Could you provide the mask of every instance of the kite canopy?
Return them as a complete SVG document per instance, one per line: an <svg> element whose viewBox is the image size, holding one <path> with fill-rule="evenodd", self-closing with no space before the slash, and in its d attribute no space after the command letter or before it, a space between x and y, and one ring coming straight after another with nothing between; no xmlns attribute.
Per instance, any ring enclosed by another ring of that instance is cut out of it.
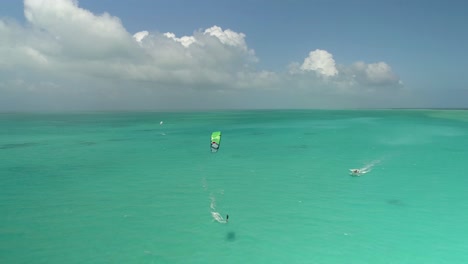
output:
<svg viewBox="0 0 468 264"><path fill-rule="evenodd" d="M220 144L221 137L221 133L220 131L216 131L211 134L211 152L217 152L219 148Z"/></svg>

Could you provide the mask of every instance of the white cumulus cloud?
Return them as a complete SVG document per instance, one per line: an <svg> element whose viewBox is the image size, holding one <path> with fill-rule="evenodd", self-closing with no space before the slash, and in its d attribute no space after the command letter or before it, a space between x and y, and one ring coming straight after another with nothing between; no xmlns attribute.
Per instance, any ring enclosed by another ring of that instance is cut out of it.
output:
<svg viewBox="0 0 468 264"><path fill-rule="evenodd" d="M315 71L325 76L333 76L339 73L337 69L336 70L335 61L333 58L332 54L324 50L318 49L310 52L308 57L304 61L300 68L301 70L306 71Z"/></svg>
<svg viewBox="0 0 468 264"><path fill-rule="evenodd" d="M134 39L138 42L140 42L146 37L150 34L149 33L148 31L142 31L138 32L133 35Z"/></svg>
<svg viewBox="0 0 468 264"><path fill-rule="evenodd" d="M223 31L222 28L221 28L217 26L213 26L213 27L206 29L204 33L213 36L217 37L221 42L221 43L232 46L241 48L242 49L247 50L247 45L245 41L245 34L241 33L238 33L228 29Z"/></svg>
<svg viewBox="0 0 468 264"><path fill-rule="evenodd" d="M196 41L195 37L191 36L184 36L178 39L174 33L167 32L169 33L164 33L164 37L165 36L168 38L172 39L177 42L181 43L184 47L189 47L192 43L196 42Z"/></svg>
<svg viewBox="0 0 468 264"><path fill-rule="evenodd" d="M67 0L24 0L24 13L27 20L35 29L44 31L50 37L57 39L63 52L62 54L71 57L75 57L91 59L113 56L122 54L128 52L132 47L132 42L127 32L121 23L120 19L105 13L101 15L96 15L87 10L78 7L77 1Z"/></svg>
<svg viewBox="0 0 468 264"><path fill-rule="evenodd" d="M175 33L169 32L163 34L146 30L133 33L128 32L119 18L107 13L95 14L79 6L76 0L24 0L24 14L26 18L26 26L4 19L0 20L0 110L54 106L58 108L139 108L216 107L276 107L294 105L295 99L300 105L313 107L330 100L336 100L336 95L344 96L342 102L350 94L371 89L376 91L401 86L401 81L386 62L371 63L357 62L351 65L342 65L335 61L331 53L323 49L312 50L302 63L294 62L287 71L269 71L258 68L255 51L247 45L246 34L217 26L194 31L192 35L177 37Z"/></svg>
<svg viewBox="0 0 468 264"><path fill-rule="evenodd" d="M384 62L380 62L376 63L368 64L365 70L367 79L370 83L377 84L392 84L399 81L399 79L393 72L390 66Z"/></svg>

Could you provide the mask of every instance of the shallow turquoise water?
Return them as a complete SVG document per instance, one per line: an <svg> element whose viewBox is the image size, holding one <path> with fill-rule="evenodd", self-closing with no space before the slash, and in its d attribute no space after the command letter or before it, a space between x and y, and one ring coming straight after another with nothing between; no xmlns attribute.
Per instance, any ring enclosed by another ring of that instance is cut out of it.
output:
<svg viewBox="0 0 468 264"><path fill-rule="evenodd" d="M0 178L2 189L0 193L0 263L333 263L467 263L468 179L465 172L468 158L468 111L403 110L349 111L252 111L176 113L101 113L49 114L0 114ZM223 131L219 153L210 154L209 141L211 131ZM369 166L372 171L360 177L350 177L348 169ZM229 214L229 223L217 222L213 216L217 213L222 218Z"/></svg>

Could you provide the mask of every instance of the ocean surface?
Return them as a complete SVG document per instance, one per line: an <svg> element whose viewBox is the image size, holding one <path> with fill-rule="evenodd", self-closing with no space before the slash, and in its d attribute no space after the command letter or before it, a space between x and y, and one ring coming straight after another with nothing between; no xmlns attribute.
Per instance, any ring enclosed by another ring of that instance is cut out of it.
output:
<svg viewBox="0 0 468 264"><path fill-rule="evenodd" d="M292 110L286 111L157 112L38 114L0 114L0 263L45 263L49 264L100 263L222 264L241 263L318 263L330 264L373 263L468 263L468 111L442 110ZM210 153L210 134L218 130L223 133L218 153ZM369 172L356 177L351 175L349 169L362 168Z"/></svg>

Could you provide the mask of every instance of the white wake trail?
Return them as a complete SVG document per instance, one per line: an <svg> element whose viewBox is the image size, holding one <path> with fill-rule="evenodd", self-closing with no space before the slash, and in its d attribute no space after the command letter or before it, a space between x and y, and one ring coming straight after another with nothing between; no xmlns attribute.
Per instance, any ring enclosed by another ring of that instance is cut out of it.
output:
<svg viewBox="0 0 468 264"><path fill-rule="evenodd" d="M357 176L368 173L372 171L373 167L381 162L381 160L375 160L367 164L363 167L358 169L350 169L351 174L355 176Z"/></svg>
<svg viewBox="0 0 468 264"><path fill-rule="evenodd" d="M210 206L211 210L211 214L214 220L218 222L218 223L222 223L224 224L228 222L222 217L220 213L216 211L216 199L214 195L211 195L210 198L211 201Z"/></svg>

